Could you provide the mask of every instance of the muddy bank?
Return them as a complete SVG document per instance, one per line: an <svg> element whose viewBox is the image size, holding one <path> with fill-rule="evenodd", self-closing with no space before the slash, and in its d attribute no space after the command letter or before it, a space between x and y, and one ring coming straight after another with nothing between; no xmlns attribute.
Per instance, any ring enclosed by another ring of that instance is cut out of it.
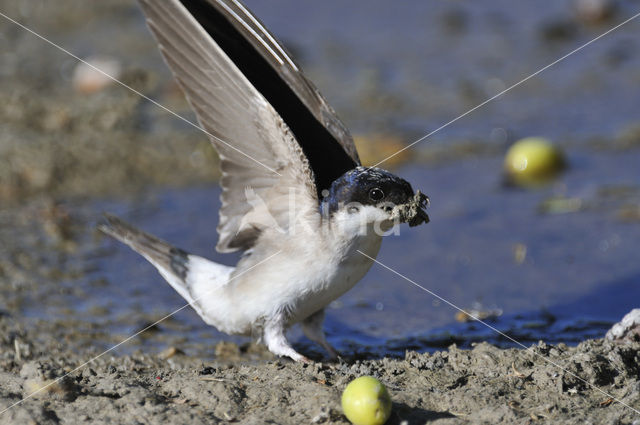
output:
<svg viewBox="0 0 640 425"><path fill-rule="evenodd" d="M43 388L27 400L0 415L0 423L243 423L346 423L339 402L342 391L350 380L360 375L373 375L382 380L390 390L394 404L390 423L609 423L636 424L640 418L635 412L611 400L609 395L635 408L640 408L640 343L620 345L600 340L585 341L576 347L552 346L541 342L528 350L500 349L485 343L477 344L472 350L461 350L454 347L431 354L407 352L404 359L344 360L334 363L298 364L282 360L268 359L269 354L253 346L239 347L231 343L218 348L218 357L204 359L185 356L175 349L156 354L137 353L117 358L107 354L74 372L64 375L93 357L94 351L71 352L55 338L43 338L41 330L23 330L9 313L4 313L0 318L0 411ZM576 378L574 374L610 395L604 394Z"/></svg>
<svg viewBox="0 0 640 425"><path fill-rule="evenodd" d="M181 185L197 182L215 181L218 176L216 155L204 136L199 136L194 132L171 129L156 132L146 131L149 106L138 96L120 87L112 87L88 96L70 96L66 93L46 88L43 98L32 87L17 79L8 87L0 83L0 121L3 127L0 136L0 200L5 203L45 194L53 198L135 193L145 186L153 183ZM151 76L146 72L132 70L123 80L134 86L144 85Z"/></svg>

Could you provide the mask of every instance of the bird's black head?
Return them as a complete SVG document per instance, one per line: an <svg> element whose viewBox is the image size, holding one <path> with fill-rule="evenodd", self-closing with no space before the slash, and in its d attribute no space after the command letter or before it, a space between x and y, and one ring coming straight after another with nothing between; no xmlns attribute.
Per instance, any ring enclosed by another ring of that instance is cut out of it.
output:
<svg viewBox="0 0 640 425"><path fill-rule="evenodd" d="M324 197L322 202L323 210L331 214L343 207L352 205L375 206L391 214L395 207L412 204L417 202L417 206L413 209L415 217L410 217L402 221L407 221L412 225L428 222L429 218L424 210L428 199L419 192L415 193L407 181L387 171L379 168L369 168L360 166L347 172L333 182L329 190L322 193Z"/></svg>

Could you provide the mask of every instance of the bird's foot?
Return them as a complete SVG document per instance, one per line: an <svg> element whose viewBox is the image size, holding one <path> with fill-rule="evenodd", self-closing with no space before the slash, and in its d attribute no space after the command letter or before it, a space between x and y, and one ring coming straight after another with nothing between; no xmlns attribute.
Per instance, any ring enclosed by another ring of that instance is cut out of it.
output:
<svg viewBox="0 0 640 425"><path fill-rule="evenodd" d="M327 351L329 360L335 360L339 357L339 353L327 342L323 328L324 314L325 316L324 310L320 310L307 318L302 323L302 328L305 335L311 340L319 344Z"/></svg>
<svg viewBox="0 0 640 425"><path fill-rule="evenodd" d="M311 363L312 361L305 356L295 351L286 338L285 334L286 330L282 320L278 317L267 322L265 325L263 333L264 342L267 346L270 352L278 356L288 357L297 362Z"/></svg>
<svg viewBox="0 0 640 425"><path fill-rule="evenodd" d="M332 361L334 361L338 359L339 357L339 352L338 352L329 344L327 343L322 347L327 351L328 355L328 359Z"/></svg>

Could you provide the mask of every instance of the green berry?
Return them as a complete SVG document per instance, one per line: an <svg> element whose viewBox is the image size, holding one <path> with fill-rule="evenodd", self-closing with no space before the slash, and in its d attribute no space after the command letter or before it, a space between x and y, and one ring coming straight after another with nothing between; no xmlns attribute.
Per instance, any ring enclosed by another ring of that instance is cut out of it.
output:
<svg viewBox="0 0 640 425"><path fill-rule="evenodd" d="M344 391L342 397L342 406L345 416L355 425L381 425L385 423L391 414L392 402L386 387L377 379L369 376L362 376L350 382Z"/></svg>
<svg viewBox="0 0 640 425"><path fill-rule="evenodd" d="M543 183L550 180L554 177L564 168L565 164L564 156L560 150L544 138L530 137L518 141L512 145L505 156L504 167L506 174L510 181L516 184L525 186Z"/></svg>

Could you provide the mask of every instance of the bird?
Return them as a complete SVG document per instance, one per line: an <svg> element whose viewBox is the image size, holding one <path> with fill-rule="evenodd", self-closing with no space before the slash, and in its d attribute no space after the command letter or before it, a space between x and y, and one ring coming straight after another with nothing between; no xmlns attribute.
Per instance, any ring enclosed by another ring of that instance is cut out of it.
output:
<svg viewBox="0 0 640 425"><path fill-rule="evenodd" d="M165 61L220 158L222 198L219 212L217 252L242 252L235 267L217 263L200 256L193 255L106 213L98 229L134 249L154 266L163 278L192 306L204 322L227 334L256 336L274 355L309 363L309 358L297 352L285 336L292 326L299 323L306 337L323 347L332 360L339 355L328 342L323 327L326 306L352 288L367 273L379 251L384 234L402 222L414 226L429 222L428 197L402 178L379 167L362 167L352 136L316 88L304 75L285 48L243 4L236 0L138 0L147 22Z"/></svg>

